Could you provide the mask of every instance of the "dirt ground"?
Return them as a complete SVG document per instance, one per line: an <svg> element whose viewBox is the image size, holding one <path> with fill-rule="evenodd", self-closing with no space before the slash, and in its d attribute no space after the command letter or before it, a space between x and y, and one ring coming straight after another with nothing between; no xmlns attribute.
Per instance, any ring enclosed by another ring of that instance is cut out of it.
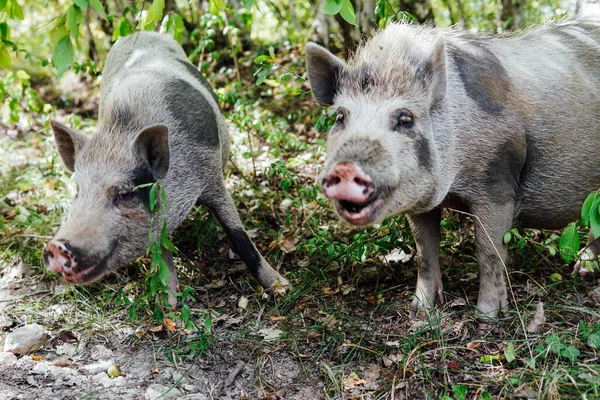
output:
<svg viewBox="0 0 600 400"><path fill-rule="evenodd" d="M126 323L126 316L120 321L116 318L106 321L107 329L95 331L64 325L64 316L71 315L76 304L60 304L35 310L36 316L22 311L24 303L47 304L49 299L65 291L67 286L50 287L31 276L26 268L8 277L9 271L4 271L0 293L0 305L3 334L32 319L43 319L48 330L48 341L38 350L22 356L13 365L0 365L0 399L152 399L156 398L193 399L285 398L290 399L321 399L322 384L314 365L302 364L289 353L269 344L267 339L264 346L256 346L252 342L232 339L232 333L216 325L211 349L200 356L180 359L176 355L170 360L162 349L165 341L177 340L174 334L167 338L164 331L142 333L140 340L133 340L134 334L143 332ZM109 367L117 364L120 372L116 378L109 377L106 372Z"/></svg>

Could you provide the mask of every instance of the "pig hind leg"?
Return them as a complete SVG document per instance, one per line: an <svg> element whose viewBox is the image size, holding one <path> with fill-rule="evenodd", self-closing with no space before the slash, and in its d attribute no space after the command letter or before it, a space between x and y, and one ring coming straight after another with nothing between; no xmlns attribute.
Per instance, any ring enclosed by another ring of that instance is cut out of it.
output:
<svg viewBox="0 0 600 400"><path fill-rule="evenodd" d="M210 192L210 196L199 199L199 203L206 205L214 213L232 244L234 250L244 262L254 277L263 287L268 288L278 286L285 287L290 283L271 267L258 251L248 235L240 219L232 199L224 184L218 184L218 187Z"/></svg>
<svg viewBox="0 0 600 400"><path fill-rule="evenodd" d="M409 221L416 244L418 256L418 275L416 289L412 305L413 315L421 319L426 315L426 311L432 307L437 299L442 304L444 300L439 261L440 233L441 209L437 208L427 213L408 216Z"/></svg>
<svg viewBox="0 0 600 400"><path fill-rule="evenodd" d="M591 271L586 265L588 261L593 260L598 260L598 256L600 253L600 238L595 238L593 234L590 229L588 240L586 247L586 251L581 255L579 260L576 263L573 269L573 274L578 274L584 278L590 275Z"/></svg>

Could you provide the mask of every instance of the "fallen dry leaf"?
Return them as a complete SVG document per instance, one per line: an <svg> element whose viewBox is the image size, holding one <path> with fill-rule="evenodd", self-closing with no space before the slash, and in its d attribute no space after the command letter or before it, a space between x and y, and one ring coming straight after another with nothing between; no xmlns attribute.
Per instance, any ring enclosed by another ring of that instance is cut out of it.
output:
<svg viewBox="0 0 600 400"><path fill-rule="evenodd" d="M297 239L293 236L289 235L290 236L286 236L280 240L279 246L281 250L285 253L290 253L296 250Z"/></svg>
<svg viewBox="0 0 600 400"><path fill-rule="evenodd" d="M398 363L402 361L402 355L400 354L390 354L392 355L385 356L383 359L384 366L389 367L393 365L394 363Z"/></svg>
<svg viewBox="0 0 600 400"><path fill-rule="evenodd" d="M263 340L273 340L279 338L280 336L283 332L281 329L275 328L263 328L258 331L259 335L263 337Z"/></svg>
<svg viewBox="0 0 600 400"><path fill-rule="evenodd" d="M321 317L317 318L317 321L321 323L323 327L327 327L330 328L334 327L337 321L335 317L331 315L326 314Z"/></svg>
<svg viewBox="0 0 600 400"><path fill-rule="evenodd" d="M227 281L222 279L221 279L206 285L205 284L205 288L210 289L214 289L221 288L227 285Z"/></svg>
<svg viewBox="0 0 600 400"><path fill-rule="evenodd" d="M368 381L359 377L358 376L354 371L347 376L343 379L342 383L344 390L351 390L355 388L357 386L362 385L368 383Z"/></svg>
<svg viewBox="0 0 600 400"><path fill-rule="evenodd" d="M65 358L67 359L59 359L54 362L53 365L60 367L66 367L70 366L73 362L73 360L69 358Z"/></svg>
<svg viewBox="0 0 600 400"><path fill-rule="evenodd" d="M248 302L249 302L247 297L245 296L241 296L238 302L238 307L242 309L242 310L246 310L248 306Z"/></svg>
<svg viewBox="0 0 600 400"><path fill-rule="evenodd" d="M163 326L164 326L166 330L171 331L176 331L176 323L172 320L168 318L164 318L163 322Z"/></svg>
<svg viewBox="0 0 600 400"><path fill-rule="evenodd" d="M543 302L538 302L536 307L536 311L532 320L528 323L527 327L527 331L531 333L538 333L545 320L545 314L543 306Z"/></svg>
<svg viewBox="0 0 600 400"><path fill-rule="evenodd" d="M452 361L448 363L448 369L454 371L461 369L459 363L455 361Z"/></svg>
<svg viewBox="0 0 600 400"><path fill-rule="evenodd" d="M475 342L470 342L466 344L466 347L471 350L473 350L477 348L481 345L481 342L477 342L473 341Z"/></svg>

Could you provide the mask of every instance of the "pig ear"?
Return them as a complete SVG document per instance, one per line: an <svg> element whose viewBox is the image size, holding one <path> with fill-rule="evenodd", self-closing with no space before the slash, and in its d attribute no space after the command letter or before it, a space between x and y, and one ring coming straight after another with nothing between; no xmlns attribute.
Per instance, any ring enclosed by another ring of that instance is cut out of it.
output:
<svg viewBox="0 0 600 400"><path fill-rule="evenodd" d="M310 83L315 99L320 103L326 105L332 105L338 89L338 81L339 75L345 64L343 61L321 46L311 42L308 42L305 48L307 69Z"/></svg>
<svg viewBox="0 0 600 400"><path fill-rule="evenodd" d="M57 149L62 160L65 166L70 172L74 172L75 161L78 154L89 140L88 138L77 131L70 128L54 120L50 120L50 124L53 130Z"/></svg>
<svg viewBox="0 0 600 400"><path fill-rule="evenodd" d="M142 130L136 137L133 144L133 152L142 162L146 162L151 169L157 179L161 179L165 177L169 168L170 153L168 141L168 128L164 125L155 125Z"/></svg>
<svg viewBox="0 0 600 400"><path fill-rule="evenodd" d="M436 104L444 99L446 92L446 57L445 40L443 34L440 32L433 46L430 58L431 72L431 83L430 92L432 104Z"/></svg>

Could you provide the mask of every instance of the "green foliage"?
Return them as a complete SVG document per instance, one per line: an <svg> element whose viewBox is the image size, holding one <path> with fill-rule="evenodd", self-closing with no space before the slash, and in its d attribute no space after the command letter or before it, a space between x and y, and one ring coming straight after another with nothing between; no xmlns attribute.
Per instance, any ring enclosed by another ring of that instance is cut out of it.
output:
<svg viewBox="0 0 600 400"><path fill-rule="evenodd" d="M389 22L396 21L415 22L414 16L409 13L405 11L396 10L392 5L389 0L377 0L376 4L375 13L379 18L378 26L381 28L385 28Z"/></svg>
<svg viewBox="0 0 600 400"><path fill-rule="evenodd" d="M572 363L576 362L581 353L575 346L571 344L567 345L562 338L555 334L552 334L545 339L545 344L542 344L537 347L536 346L536 350L543 359L548 354L553 354L558 357L565 359Z"/></svg>
<svg viewBox="0 0 600 400"><path fill-rule="evenodd" d="M559 243L559 247L561 251L561 256L565 262L569 262L575 259L580 247L580 242L579 235L577 231L577 226L573 224L566 228L561 236Z"/></svg>
<svg viewBox="0 0 600 400"><path fill-rule="evenodd" d="M512 363L516 358L516 355L513 343L511 341L506 349L505 348L504 354L505 358L508 363Z"/></svg>
<svg viewBox="0 0 600 400"><path fill-rule="evenodd" d="M324 12L330 15L334 15L339 13L342 18L347 22L352 25L356 25L356 19L355 14L354 7L350 0L324 0L322 8Z"/></svg>
<svg viewBox="0 0 600 400"><path fill-rule="evenodd" d="M148 10L147 10L143 19L142 25L142 29L147 30L152 30L156 24L162 20L163 11L165 6L164 0L153 0L151 5Z"/></svg>
<svg viewBox="0 0 600 400"><path fill-rule="evenodd" d="M577 228L579 226L590 227L591 233L595 238L600 237L600 196L597 192L593 192L587 197L582 206L581 219L575 223L571 224L564 230L559 242L559 246L564 262L570 262L576 260L581 250L581 244ZM582 260L585 268L598 268L597 260L588 259L582 256Z"/></svg>
<svg viewBox="0 0 600 400"><path fill-rule="evenodd" d="M0 67L8 69L11 67L11 58L9 53L9 49L13 49L13 51L17 52L17 47L11 40L11 31L7 21L10 20L23 20L24 16L23 11L17 0L1 0L0 3Z"/></svg>

